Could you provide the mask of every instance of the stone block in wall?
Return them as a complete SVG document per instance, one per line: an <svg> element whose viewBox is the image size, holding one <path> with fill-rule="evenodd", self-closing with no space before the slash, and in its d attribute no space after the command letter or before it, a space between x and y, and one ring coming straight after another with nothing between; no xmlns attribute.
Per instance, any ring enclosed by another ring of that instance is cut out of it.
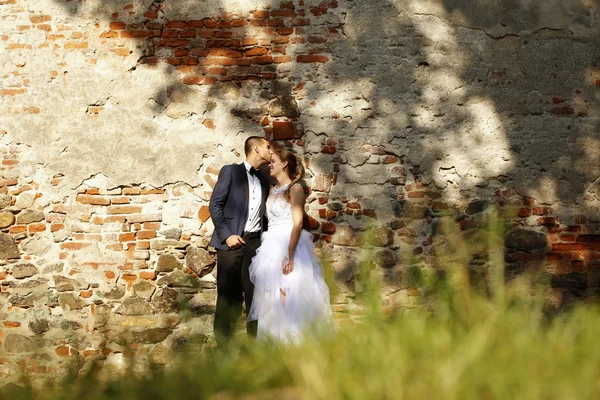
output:
<svg viewBox="0 0 600 400"><path fill-rule="evenodd" d="M21 246L24 252L24 253L41 257L47 254L51 251L53 243L53 239L43 233L41 234L36 234L26 239L21 242Z"/></svg>
<svg viewBox="0 0 600 400"><path fill-rule="evenodd" d="M199 288L200 285L197 279L187 274L180 270L175 270L175 271L159 279L157 283L160 286L165 286L179 288L185 288L194 289Z"/></svg>
<svg viewBox="0 0 600 400"><path fill-rule="evenodd" d="M179 311L179 294L176 290L168 288L163 288L154 296L152 300L152 304L156 312L160 314L165 313L173 313Z"/></svg>
<svg viewBox="0 0 600 400"><path fill-rule="evenodd" d="M28 353L33 352L35 348L35 344L33 340L29 337L17 334L8 334L5 339L4 344L4 348L6 352L11 353Z"/></svg>
<svg viewBox="0 0 600 400"><path fill-rule="evenodd" d="M508 248L528 250L543 249L548 245L548 238L542 233L524 229L516 229L508 232L505 236L505 243Z"/></svg>
<svg viewBox="0 0 600 400"><path fill-rule="evenodd" d="M12 266L11 271L12 276L16 279L22 279L34 276L38 273L38 269L34 265L29 263L19 264Z"/></svg>
<svg viewBox="0 0 600 400"><path fill-rule="evenodd" d="M209 252L204 249L192 246L187 249L186 259L185 257L186 266L192 270L198 277L202 277L210 273L213 269L216 263L209 253Z"/></svg>
<svg viewBox="0 0 600 400"><path fill-rule="evenodd" d="M152 306L142 298L134 297L124 300L122 303L117 309L115 313L128 316L140 316L152 314L154 313Z"/></svg>
<svg viewBox="0 0 600 400"><path fill-rule="evenodd" d="M0 229L6 228L14 224L16 220L16 219L13 213L9 211L3 211L1 212L0 213Z"/></svg>
<svg viewBox="0 0 600 400"><path fill-rule="evenodd" d="M156 267L156 272L171 272L176 269L180 269L183 267L181 263L175 255L171 254L161 254L158 259Z"/></svg>
<svg viewBox="0 0 600 400"><path fill-rule="evenodd" d="M18 224L26 225L27 224L43 221L45 217L43 212L31 210L27 209L18 214L16 218Z"/></svg>
<svg viewBox="0 0 600 400"><path fill-rule="evenodd" d="M0 195L0 210L4 209L11 206L12 202L12 196L10 195L2 194L4 195Z"/></svg>
<svg viewBox="0 0 600 400"><path fill-rule="evenodd" d="M19 253L17 245L11 235L4 233L0 233L0 259L12 259L19 258Z"/></svg>

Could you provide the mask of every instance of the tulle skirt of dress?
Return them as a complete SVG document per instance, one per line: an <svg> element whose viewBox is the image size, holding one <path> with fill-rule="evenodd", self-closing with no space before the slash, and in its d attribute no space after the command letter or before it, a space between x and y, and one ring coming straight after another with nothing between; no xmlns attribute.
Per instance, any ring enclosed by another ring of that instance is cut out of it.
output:
<svg viewBox="0 0 600 400"><path fill-rule="evenodd" d="M298 344L308 331L329 334L333 332L333 322L329 290L324 280L322 268L314 251L313 236L303 229L294 255L294 270L286 276L282 271L288 256L288 247L292 226L288 225L271 226L262 236L262 243L250 265L250 278L255 286L253 300L248 317L249 321L258 320L258 328L257 339L268 340L283 344ZM285 292L285 301L282 302L281 291Z"/></svg>

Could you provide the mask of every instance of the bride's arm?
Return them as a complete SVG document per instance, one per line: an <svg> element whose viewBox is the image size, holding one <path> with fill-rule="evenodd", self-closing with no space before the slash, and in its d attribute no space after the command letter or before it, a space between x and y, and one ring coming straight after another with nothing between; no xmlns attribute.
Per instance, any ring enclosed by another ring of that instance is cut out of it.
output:
<svg viewBox="0 0 600 400"><path fill-rule="evenodd" d="M292 209L292 217L293 223L288 250L288 254L289 262L284 266L283 273L288 274L294 269L294 255L299 239L301 232L304 213L305 197L303 189L300 185L293 185L290 189L290 201Z"/></svg>

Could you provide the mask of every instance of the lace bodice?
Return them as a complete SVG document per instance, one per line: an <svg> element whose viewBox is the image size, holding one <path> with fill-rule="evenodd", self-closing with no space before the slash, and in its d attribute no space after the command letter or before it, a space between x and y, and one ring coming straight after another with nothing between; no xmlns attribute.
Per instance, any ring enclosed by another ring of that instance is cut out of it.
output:
<svg viewBox="0 0 600 400"><path fill-rule="evenodd" d="M290 203L285 199L285 195L284 193L288 186L289 185L284 185L279 188L273 187L267 201L267 214L269 226L288 224L292 224L292 208Z"/></svg>

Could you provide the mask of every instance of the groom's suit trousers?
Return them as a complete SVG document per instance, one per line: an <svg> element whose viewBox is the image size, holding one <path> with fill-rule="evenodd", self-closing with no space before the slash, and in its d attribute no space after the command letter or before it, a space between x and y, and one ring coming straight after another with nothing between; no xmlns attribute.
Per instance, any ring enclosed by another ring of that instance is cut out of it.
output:
<svg viewBox="0 0 600 400"><path fill-rule="evenodd" d="M249 267L258 247L262 244L260 238L245 239L246 244L238 249L217 250L218 263L217 270L217 289L218 293L214 325L217 342L221 344L234 335L242 310L242 304L245 303L246 313L251 309L254 288L249 275ZM257 321L251 321L246 324L248 336L256 337Z"/></svg>

